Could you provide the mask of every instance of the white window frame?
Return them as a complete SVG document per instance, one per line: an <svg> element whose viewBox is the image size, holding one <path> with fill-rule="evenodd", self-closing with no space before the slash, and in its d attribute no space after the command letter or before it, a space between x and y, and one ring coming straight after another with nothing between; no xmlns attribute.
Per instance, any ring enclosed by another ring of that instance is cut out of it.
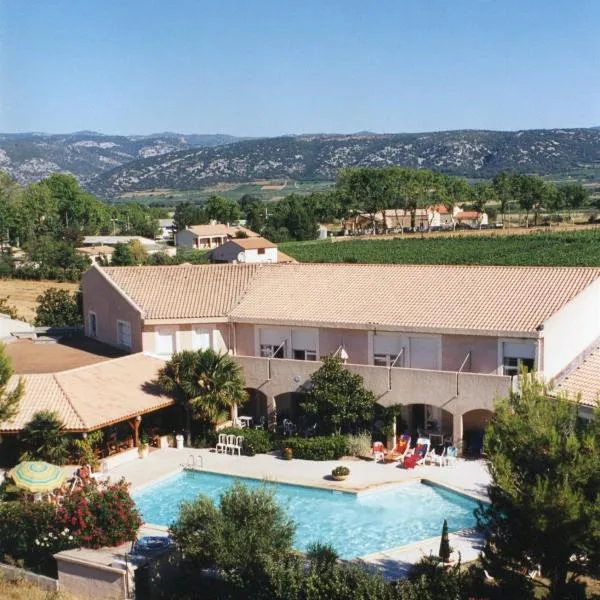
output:
<svg viewBox="0 0 600 600"><path fill-rule="evenodd" d="M117 344L119 347L131 350L132 348L132 333L131 322L117 319L116 323L117 335ZM122 342L120 338L120 326L129 326L129 345Z"/></svg>
<svg viewBox="0 0 600 600"><path fill-rule="evenodd" d="M259 355L264 358L277 358L281 359L286 357L286 353L285 351L286 347L286 343L281 342L284 345L265 344L261 344L259 350L260 354ZM282 356L273 356L273 353L277 350L283 354Z"/></svg>
<svg viewBox="0 0 600 600"><path fill-rule="evenodd" d="M404 352L394 355L381 353L373 354L373 366L382 366L390 368L393 365L394 368L399 368L404 367Z"/></svg>
<svg viewBox="0 0 600 600"><path fill-rule="evenodd" d="M539 345L534 339L504 338L498 338L498 361L497 375L512 376L517 376L523 360L533 360L533 366L530 371L538 371ZM504 353L504 348L505 344L530 344L535 346L533 359L526 359L521 357L505 356ZM517 367L505 365L505 359L517 359Z"/></svg>
<svg viewBox="0 0 600 600"><path fill-rule="evenodd" d="M294 348L292 351L292 357L294 360L315 361L317 360L317 354L315 350L309 350ZM295 353L303 353L302 358L297 357Z"/></svg>
<svg viewBox="0 0 600 600"><path fill-rule="evenodd" d="M213 330L200 327L194 327L192 330L192 350L202 350L211 349L214 347L213 336ZM205 348L197 347L195 341L196 343L196 338L202 335L208 335L208 346ZM200 334L197 333L200 332Z"/></svg>
<svg viewBox="0 0 600 600"><path fill-rule="evenodd" d="M94 311L88 311L88 336L96 338L97 336L97 324L98 320L97 317L97 313ZM91 324L92 318L92 316L94 322L93 333L92 330Z"/></svg>

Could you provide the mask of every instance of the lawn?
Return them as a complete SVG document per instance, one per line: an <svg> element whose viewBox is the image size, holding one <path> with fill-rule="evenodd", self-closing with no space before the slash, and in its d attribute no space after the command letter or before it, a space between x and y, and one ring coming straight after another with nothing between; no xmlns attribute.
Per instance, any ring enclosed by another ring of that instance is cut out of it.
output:
<svg viewBox="0 0 600 600"><path fill-rule="evenodd" d="M47 289L51 287L68 290L70 293L75 291L80 287L78 283L47 281L41 281L14 279L0 279L0 298L8 297L8 304L16 307L20 315L30 322L35 318L35 308L37 304L36 298Z"/></svg>
<svg viewBox="0 0 600 600"><path fill-rule="evenodd" d="M600 229L564 232L538 232L527 235L499 235L493 232L486 236L472 236L467 234L455 237L416 237L379 240L374 239L337 242L326 241L281 243L280 250L301 262L328 262L410 264L502 265L577 266L600 266Z"/></svg>

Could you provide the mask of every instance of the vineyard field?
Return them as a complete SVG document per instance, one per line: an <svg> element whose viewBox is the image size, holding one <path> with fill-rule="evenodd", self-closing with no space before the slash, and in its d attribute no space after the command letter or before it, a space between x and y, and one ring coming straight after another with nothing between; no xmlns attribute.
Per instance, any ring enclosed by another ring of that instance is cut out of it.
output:
<svg viewBox="0 0 600 600"><path fill-rule="evenodd" d="M310 242L292 242L279 244L280 249L300 262L406 264L426 264L544 266L600 266L600 230L565 232L544 232L521 235L460 236L449 238L421 238L374 240L358 240L333 243L329 240Z"/></svg>

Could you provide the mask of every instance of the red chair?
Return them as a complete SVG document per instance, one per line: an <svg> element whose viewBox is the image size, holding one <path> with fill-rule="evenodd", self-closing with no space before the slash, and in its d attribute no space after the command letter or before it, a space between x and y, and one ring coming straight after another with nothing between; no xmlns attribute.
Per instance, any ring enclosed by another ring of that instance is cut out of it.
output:
<svg viewBox="0 0 600 600"><path fill-rule="evenodd" d="M414 469L420 456L415 453L404 457L403 463L403 467L407 469Z"/></svg>

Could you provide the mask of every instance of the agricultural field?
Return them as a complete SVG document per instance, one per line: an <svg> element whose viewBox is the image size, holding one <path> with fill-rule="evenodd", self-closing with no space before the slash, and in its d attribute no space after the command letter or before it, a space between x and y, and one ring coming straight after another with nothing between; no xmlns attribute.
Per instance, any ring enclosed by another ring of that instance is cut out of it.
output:
<svg viewBox="0 0 600 600"><path fill-rule="evenodd" d="M65 289L72 293L80 287L78 283L48 281L41 281L14 279L0 279L0 298L8 297L8 304L16 307L19 314L27 321L33 321L37 304L37 297L47 289L52 287L61 289Z"/></svg>
<svg viewBox="0 0 600 600"><path fill-rule="evenodd" d="M531 265L546 266L600 266L600 229L562 232L539 231L524 235L509 235L492 232L488 235L457 234L452 237L430 236L379 240L375 239L345 241L333 243L329 240L310 242L292 242L279 244L280 250L301 262L330 262L400 264L512 265L517 266Z"/></svg>
<svg viewBox="0 0 600 600"><path fill-rule="evenodd" d="M141 192L128 194L118 198L115 202L124 202L134 200L138 202L170 205L182 202L202 202L212 195L217 195L236 200L247 194L259 197L265 201L275 201L293 193L301 195L307 195L313 192L330 190L335 183L324 181L307 181L303 182L287 180L261 180L252 182L237 184L220 184L197 190L180 191L172 190L157 190L153 192Z"/></svg>

